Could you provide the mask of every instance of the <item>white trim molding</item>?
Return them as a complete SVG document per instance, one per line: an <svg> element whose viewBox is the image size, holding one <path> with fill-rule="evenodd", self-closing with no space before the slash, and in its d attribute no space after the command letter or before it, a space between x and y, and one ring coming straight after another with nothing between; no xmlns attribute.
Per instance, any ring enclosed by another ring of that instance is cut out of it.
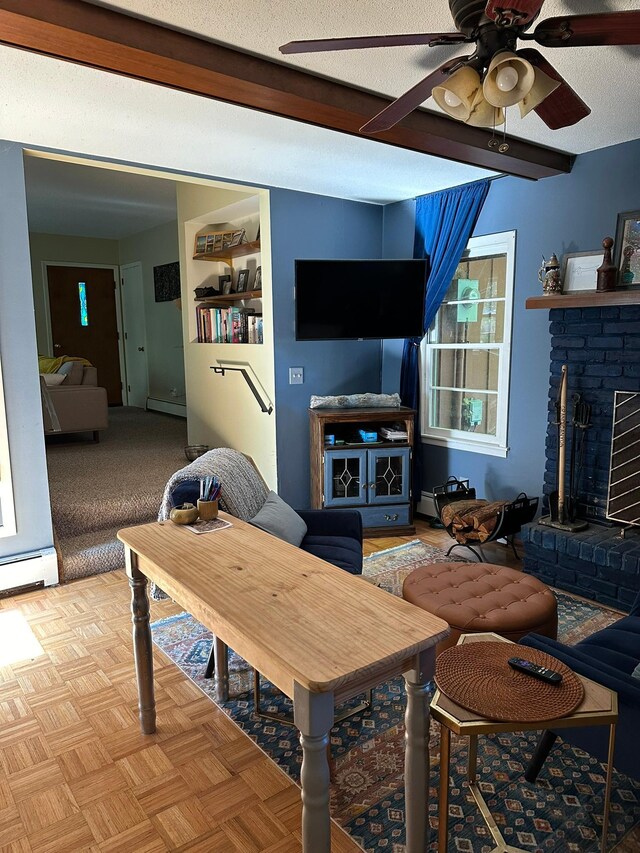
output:
<svg viewBox="0 0 640 853"><path fill-rule="evenodd" d="M11 470L11 464L3 385L1 363L0 364L0 537L6 537L15 535L17 531L16 524L15 509Z"/></svg>
<svg viewBox="0 0 640 853"><path fill-rule="evenodd" d="M422 443L443 447L505 458L509 451L507 438L508 426L511 347L515 259L516 231L509 231L500 233L470 238L463 260L494 257L500 255L506 258L504 298L492 295L473 300L479 303L504 302L504 321L501 340L490 342L468 342L458 343L442 342L437 339L437 317L428 333L423 338L420 350L421 405ZM436 371L435 354L448 350L459 351L459 349L492 352L499 356L498 377L496 390L475 389L459 385L443 390L490 395L496 399L496 434L478 433L461 429L449 429L430 425L429 406L433 388L431 384ZM447 305L467 304L455 301Z"/></svg>

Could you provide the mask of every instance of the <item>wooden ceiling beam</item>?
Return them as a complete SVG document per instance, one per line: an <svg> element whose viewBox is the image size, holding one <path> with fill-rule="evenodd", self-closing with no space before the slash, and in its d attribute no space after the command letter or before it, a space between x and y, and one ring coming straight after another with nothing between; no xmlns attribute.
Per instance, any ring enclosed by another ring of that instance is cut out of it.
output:
<svg viewBox="0 0 640 853"><path fill-rule="evenodd" d="M357 136L363 123L386 106L389 100L373 94L139 18L79 0L0 0L0 43L87 66ZM509 151L504 155L488 147L491 132L419 109L393 128L366 139L530 179L537 179L570 172L573 159L571 155L507 136Z"/></svg>

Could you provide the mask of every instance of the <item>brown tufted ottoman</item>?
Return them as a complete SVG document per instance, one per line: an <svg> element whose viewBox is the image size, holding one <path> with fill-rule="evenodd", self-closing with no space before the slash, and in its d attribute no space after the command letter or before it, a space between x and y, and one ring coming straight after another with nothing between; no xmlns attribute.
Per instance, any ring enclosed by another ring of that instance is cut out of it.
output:
<svg viewBox="0 0 640 853"><path fill-rule="evenodd" d="M453 562L430 564L417 569L407 576L403 584L403 598L448 622L452 632L437 648L437 654L456 643L462 633L493 632L515 642L528 633L533 632L555 639L557 635L557 603L552 591L544 584L531 576L509 568L486 563Z"/></svg>

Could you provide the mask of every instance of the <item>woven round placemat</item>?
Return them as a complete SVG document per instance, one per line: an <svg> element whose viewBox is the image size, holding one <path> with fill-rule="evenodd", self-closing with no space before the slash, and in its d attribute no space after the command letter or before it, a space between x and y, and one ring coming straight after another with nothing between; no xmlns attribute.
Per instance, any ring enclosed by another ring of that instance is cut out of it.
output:
<svg viewBox="0 0 640 853"><path fill-rule="evenodd" d="M476 642L451 647L437 657L435 680L442 693L462 707L492 720L510 722L532 722L556 719L572 713L581 702L584 694L583 685L574 672L556 658L532 648L497 641L493 642ZM561 673L563 681L558 685L552 685L515 670L507 663L510 657L521 657Z"/></svg>

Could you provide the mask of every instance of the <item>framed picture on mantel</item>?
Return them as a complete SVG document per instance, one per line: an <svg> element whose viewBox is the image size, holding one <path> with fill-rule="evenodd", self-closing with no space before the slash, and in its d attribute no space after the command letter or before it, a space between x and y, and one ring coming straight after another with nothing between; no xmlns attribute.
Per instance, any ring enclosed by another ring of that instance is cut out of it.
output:
<svg viewBox="0 0 640 853"><path fill-rule="evenodd" d="M592 251L577 253L568 253L563 256L561 277L563 284L563 293L569 293L580 291L596 290L597 280L597 269L602 264L604 255L602 251Z"/></svg>
<svg viewBox="0 0 640 853"><path fill-rule="evenodd" d="M618 214L617 226L614 247L614 263L618 268L618 287L640 287L640 210L637 210Z"/></svg>

